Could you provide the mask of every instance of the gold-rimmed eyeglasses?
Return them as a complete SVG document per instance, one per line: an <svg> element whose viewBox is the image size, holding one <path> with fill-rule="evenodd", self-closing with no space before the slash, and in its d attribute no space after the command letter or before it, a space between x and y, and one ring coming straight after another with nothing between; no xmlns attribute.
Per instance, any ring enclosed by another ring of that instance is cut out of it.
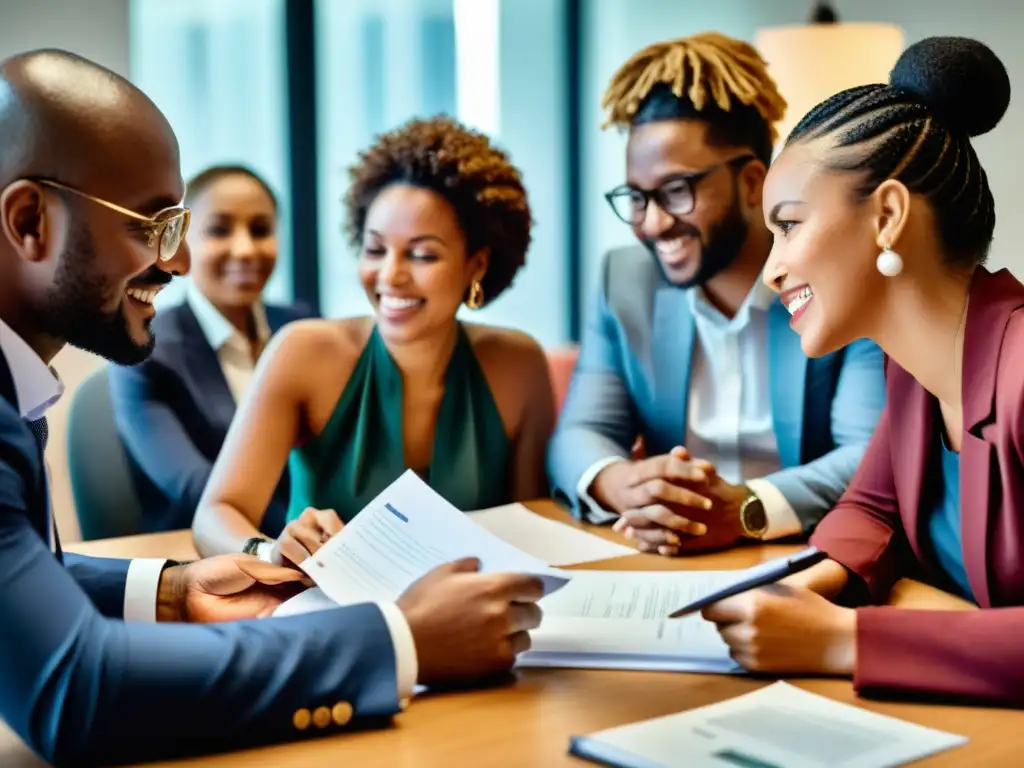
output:
<svg viewBox="0 0 1024 768"><path fill-rule="evenodd" d="M190 209L180 206L166 208L151 216L142 215L116 204L86 193L64 184L48 179L32 179L32 181L77 195L142 223L148 237L148 247L157 249L158 260L168 261L177 253L188 229L191 214Z"/></svg>

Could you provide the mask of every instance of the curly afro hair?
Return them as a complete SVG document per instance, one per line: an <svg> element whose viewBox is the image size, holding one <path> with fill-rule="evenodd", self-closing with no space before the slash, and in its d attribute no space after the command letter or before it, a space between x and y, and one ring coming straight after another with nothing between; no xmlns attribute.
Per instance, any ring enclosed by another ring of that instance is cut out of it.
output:
<svg viewBox="0 0 1024 768"><path fill-rule="evenodd" d="M453 207L466 239L468 255L486 247L490 253L489 267L481 283L485 302L491 302L508 287L522 266L531 241L532 217L526 192L520 174L503 151L496 148L485 135L469 129L450 117L439 116L431 119L415 119L379 137L376 143L361 154L358 161L349 171L351 185L346 195L347 229L351 242L357 246L361 240L369 207L380 192L392 183L402 183L431 190L445 198Z"/></svg>

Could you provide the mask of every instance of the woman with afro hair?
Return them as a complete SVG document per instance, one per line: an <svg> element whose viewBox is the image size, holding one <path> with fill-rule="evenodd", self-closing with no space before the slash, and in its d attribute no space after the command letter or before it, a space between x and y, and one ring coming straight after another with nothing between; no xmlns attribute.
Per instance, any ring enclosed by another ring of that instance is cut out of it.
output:
<svg viewBox="0 0 1024 768"><path fill-rule="evenodd" d="M349 236L359 252L358 274L374 313L368 317L297 322L276 337L264 355L249 395L238 411L192 525L197 548L203 555L244 550L270 560L300 563L410 467L451 503L464 510L476 509L547 495L543 455L556 418L545 352L532 338L518 331L461 322L456 315L462 305L477 310L505 291L524 262L531 238L532 216L520 173L487 138L446 117L412 121L380 137L356 162L345 201ZM275 543L261 538L258 527L278 479L290 461L291 493L287 527Z"/></svg>

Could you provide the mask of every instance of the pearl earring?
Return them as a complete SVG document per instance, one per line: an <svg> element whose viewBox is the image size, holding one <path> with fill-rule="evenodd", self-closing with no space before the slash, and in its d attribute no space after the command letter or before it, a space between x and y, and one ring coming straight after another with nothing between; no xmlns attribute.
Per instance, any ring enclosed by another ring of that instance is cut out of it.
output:
<svg viewBox="0 0 1024 768"><path fill-rule="evenodd" d="M889 277L893 277L901 273L904 265L902 258L887 245L878 256L876 262L876 267L883 276Z"/></svg>

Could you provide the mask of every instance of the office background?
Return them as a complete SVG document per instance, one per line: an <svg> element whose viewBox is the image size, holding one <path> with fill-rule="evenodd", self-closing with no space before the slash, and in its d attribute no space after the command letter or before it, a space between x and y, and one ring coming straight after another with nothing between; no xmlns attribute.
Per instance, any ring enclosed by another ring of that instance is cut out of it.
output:
<svg viewBox="0 0 1024 768"><path fill-rule="evenodd" d="M713 29L751 41L759 27L804 23L813 3L803 0L262 0L0 0L0 57L36 47L55 46L81 53L133 79L166 112L181 142L183 169L186 176L211 163L242 161L267 176L282 199L280 262L269 292L272 299L302 299L330 317L362 314L368 306L356 279L356 259L344 237L341 204L348 166L375 135L413 116L447 112L494 136L523 172L536 217L533 247L513 289L473 318L522 328L550 347L575 341L594 291L597 267L606 249L631 242L631 233L609 212L601 193L623 181L624 138L613 130L601 132L600 98L608 78L634 51L653 41ZM1024 87L1024 51L1018 41L1024 7L999 0L834 0L842 21L882 21L901 25L909 43L932 34L973 36L991 46L1006 64L1015 88ZM1016 214L1022 201L1024 106L1015 98L999 128L975 141L996 198L998 226L990 264L1024 274L1024 218ZM65 350L54 363L71 388L99 362L77 350ZM60 457L52 454L56 510L73 509ZM54 453L64 450L57 413ZM162 299L166 303L180 297L181 285ZM73 513L61 522L63 530L74 529Z"/></svg>

